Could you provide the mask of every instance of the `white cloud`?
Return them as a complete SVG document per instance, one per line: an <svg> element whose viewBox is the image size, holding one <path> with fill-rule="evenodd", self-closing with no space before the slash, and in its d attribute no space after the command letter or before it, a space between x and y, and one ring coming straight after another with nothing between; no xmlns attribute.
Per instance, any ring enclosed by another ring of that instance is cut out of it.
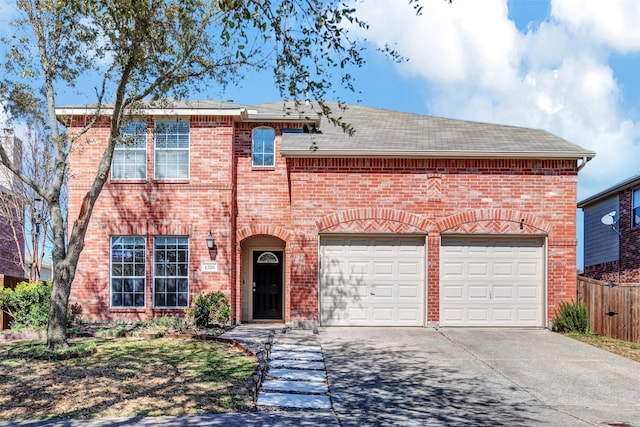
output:
<svg viewBox="0 0 640 427"><path fill-rule="evenodd" d="M508 10L503 0L487 0L482 2L457 0L450 4L440 0L431 0L423 1L424 8L421 16L416 17L412 9L408 7L398 7L395 2L387 0L365 0L358 9L358 13L371 25L371 30L364 35L375 44L381 45L387 42L395 42L400 48L401 53L411 59L402 68L403 73L425 77L431 80L443 83L463 82L473 78L480 82L483 86L492 87L498 90L504 87L506 82L513 81L517 31L513 23L506 19Z"/></svg>
<svg viewBox="0 0 640 427"><path fill-rule="evenodd" d="M636 24L640 21L640 2L623 0L607 2L579 0L553 0L552 16L522 34L508 17L507 0L476 1L472 0L456 0L451 4L438 0L424 0L423 16L415 20L410 9L395 6L395 0L368 0L359 10L371 25L370 40L379 44L389 40L397 41L399 50L411 58L410 62L398 66L401 73L421 77L431 86L431 96L425 102L433 115L545 129L583 147L596 152L597 156L580 174L579 196L586 197L636 173L640 164L639 147L640 127L621 112L621 89L607 60L612 48L624 52L640 48L640 33Z"/></svg>
<svg viewBox="0 0 640 427"><path fill-rule="evenodd" d="M580 34L596 43L605 44L621 52L640 51L640 33L638 26L640 19L640 3L636 0L609 0L605 1L595 0L553 0L551 10L552 16L559 21L564 23L573 31Z"/></svg>

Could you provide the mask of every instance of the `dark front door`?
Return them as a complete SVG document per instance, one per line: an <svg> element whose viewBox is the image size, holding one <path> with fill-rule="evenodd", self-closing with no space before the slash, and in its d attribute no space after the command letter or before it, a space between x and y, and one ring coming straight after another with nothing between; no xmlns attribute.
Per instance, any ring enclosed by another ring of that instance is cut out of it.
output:
<svg viewBox="0 0 640 427"><path fill-rule="evenodd" d="M282 319L282 275L283 269L282 264L282 251L255 251L253 257L253 319Z"/></svg>

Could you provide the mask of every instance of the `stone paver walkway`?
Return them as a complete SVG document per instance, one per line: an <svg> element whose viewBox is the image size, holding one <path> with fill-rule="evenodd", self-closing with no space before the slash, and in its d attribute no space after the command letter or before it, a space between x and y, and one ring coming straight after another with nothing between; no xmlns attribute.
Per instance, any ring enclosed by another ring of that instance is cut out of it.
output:
<svg viewBox="0 0 640 427"><path fill-rule="evenodd" d="M269 353L269 361L268 368L257 399L257 406L261 408L329 409L331 406L324 362L321 348L311 331L299 330L294 330L279 336L278 342L273 344ZM302 341L308 341L308 344L295 344Z"/></svg>
<svg viewBox="0 0 640 427"><path fill-rule="evenodd" d="M332 410L322 349L318 342L317 335L310 330L269 327L267 326L241 325L223 336L236 340L258 355L264 370L256 404L259 409L281 410Z"/></svg>

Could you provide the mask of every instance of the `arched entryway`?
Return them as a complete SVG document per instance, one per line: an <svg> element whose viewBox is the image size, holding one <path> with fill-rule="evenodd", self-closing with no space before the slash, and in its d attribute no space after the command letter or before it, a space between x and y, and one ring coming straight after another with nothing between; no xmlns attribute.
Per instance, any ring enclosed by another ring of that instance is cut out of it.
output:
<svg viewBox="0 0 640 427"><path fill-rule="evenodd" d="M269 236L257 236L245 239L241 244L242 268L241 272L242 294L242 321L284 321L285 306L285 242L275 237Z"/></svg>

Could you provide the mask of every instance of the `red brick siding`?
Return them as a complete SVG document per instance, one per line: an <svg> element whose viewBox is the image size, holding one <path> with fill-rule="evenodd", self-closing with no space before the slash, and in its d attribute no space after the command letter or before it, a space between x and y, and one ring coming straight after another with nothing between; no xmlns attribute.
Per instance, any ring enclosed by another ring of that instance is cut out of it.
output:
<svg viewBox="0 0 640 427"><path fill-rule="evenodd" d="M147 309L117 311L108 309L108 283L109 235L130 233L148 236L149 249L152 235L168 233L191 236L191 291L222 289L231 297L235 313L241 313L241 242L256 236L273 236L285 243L285 321L318 319L318 236L322 233L368 232L379 233L417 233L427 235L428 271L428 321L439 321L439 252L441 236L448 233L477 234L507 234L547 236L548 263L547 268L548 307L550 317L560 301L575 298L575 214L577 171L575 161L414 159L285 159L277 155L275 167L263 169L251 167L251 130L269 123L235 124L223 118L204 118L191 121L191 176L188 182L172 183L153 181L153 150L148 150L148 179L141 183L109 183L99 201L88 234L72 296L83 304L92 318L145 318L158 314L151 307L149 291ZM101 147L97 143L73 152L70 186L70 219L77 215L79 204L89 184L87 180L101 153ZM210 228L214 233L218 249L219 273L200 273L199 262L209 259L204 240ZM105 138L106 129L96 128L88 136L94 138ZM280 128L297 126L278 124L276 128L276 153L280 147ZM148 249L148 282L151 283L151 253Z"/></svg>
<svg viewBox="0 0 640 427"><path fill-rule="evenodd" d="M14 234L14 230L5 218L0 217L0 274L17 277L25 277L25 272L21 265L19 253ZM24 252L24 237L21 230L15 230L18 234L18 240ZM20 224L21 220L16 223Z"/></svg>
<svg viewBox="0 0 640 427"><path fill-rule="evenodd" d="M176 182L153 179L153 120L148 122L147 179L141 182L111 181L106 184L93 213L73 286L71 300L80 304L83 310L82 315L90 319L109 320L117 319L132 320L151 318L167 311L152 309L153 255L153 236L164 235L189 236L190 260L190 295L195 296L198 292L222 290L228 296L235 308L237 296L231 286L236 278L232 263L234 258L231 249L235 244L235 236L232 232L232 219L234 215L234 204L232 196L232 147L233 121L224 118L200 117L191 119L190 142L190 180ZM147 250L146 269L147 287L146 306L143 310L109 308L109 274L110 238L114 235L140 235L146 237ZM84 143L74 151L71 158L71 178L69 184L69 219L77 218L82 198L88 189L105 145ZM216 240L215 260L218 264L218 273L201 273L201 262L212 260L205 241L210 229ZM104 141L108 133L107 124L92 129L87 135L86 140ZM167 312L182 315L182 309L174 309Z"/></svg>
<svg viewBox="0 0 640 427"><path fill-rule="evenodd" d="M289 164L292 228L309 239L324 231L348 231L336 226L323 230L316 221L325 217L336 218L336 212L351 211L356 217L358 213L371 218L342 218L352 226L349 231L397 232L399 222L414 228L425 227L428 234L428 321L438 321L439 269L439 233L524 234L548 235L548 309L551 317L560 301L575 297L575 211L577 172L574 161L498 160L343 159L290 159ZM292 289L305 289L311 282L316 288L317 270L309 269L307 276L297 275L292 278ZM295 311L295 316L302 315L309 319L317 319L317 291L310 296L313 302ZM304 246L305 259L317 259L317 244ZM440 202L434 195L434 173L440 174L437 185L442 195ZM424 222L416 221L415 216L422 218ZM520 231L520 219L525 220Z"/></svg>

